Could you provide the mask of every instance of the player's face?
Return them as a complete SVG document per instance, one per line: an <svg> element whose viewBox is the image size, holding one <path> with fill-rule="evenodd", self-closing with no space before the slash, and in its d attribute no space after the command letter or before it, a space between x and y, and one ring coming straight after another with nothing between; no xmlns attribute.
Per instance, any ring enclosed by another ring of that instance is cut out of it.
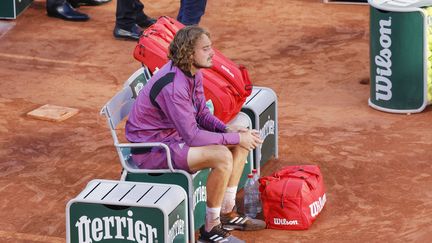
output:
<svg viewBox="0 0 432 243"><path fill-rule="evenodd" d="M200 38L197 40L194 51L193 60L194 58L194 64L193 62L194 67L198 69L201 68L209 68L213 65L212 58L214 56L214 52L212 48L212 44L210 39L206 34L202 34Z"/></svg>

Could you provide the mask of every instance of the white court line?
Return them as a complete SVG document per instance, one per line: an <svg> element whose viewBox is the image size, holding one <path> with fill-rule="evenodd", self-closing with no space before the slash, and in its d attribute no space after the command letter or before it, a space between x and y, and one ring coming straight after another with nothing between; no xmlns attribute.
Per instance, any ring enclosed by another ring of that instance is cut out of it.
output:
<svg viewBox="0 0 432 243"><path fill-rule="evenodd" d="M12 54L0 53L0 57L11 58L25 60L32 60L36 61L52 63L56 63L72 65L86 66L95 67L104 67L103 65L99 65L85 62L81 62L65 61L60 60L43 58L28 56L18 55Z"/></svg>
<svg viewBox="0 0 432 243"><path fill-rule="evenodd" d="M55 243L64 243L66 238L47 236L37 235L33 234L21 233L14 232L2 231L0 229L0 238L6 239L23 240L35 242Z"/></svg>
<svg viewBox="0 0 432 243"><path fill-rule="evenodd" d="M1 38L10 30L15 26L15 23L13 22L0 22L0 38Z"/></svg>

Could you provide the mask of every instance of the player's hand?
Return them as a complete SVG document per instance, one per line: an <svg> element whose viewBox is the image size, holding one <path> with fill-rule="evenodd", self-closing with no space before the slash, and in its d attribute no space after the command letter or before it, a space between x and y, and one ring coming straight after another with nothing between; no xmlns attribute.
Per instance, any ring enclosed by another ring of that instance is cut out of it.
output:
<svg viewBox="0 0 432 243"><path fill-rule="evenodd" d="M250 151L251 151L257 147L259 145L263 143L263 140L260 138L259 133L257 130L248 130L244 132L240 132L240 141L239 145L244 148Z"/></svg>

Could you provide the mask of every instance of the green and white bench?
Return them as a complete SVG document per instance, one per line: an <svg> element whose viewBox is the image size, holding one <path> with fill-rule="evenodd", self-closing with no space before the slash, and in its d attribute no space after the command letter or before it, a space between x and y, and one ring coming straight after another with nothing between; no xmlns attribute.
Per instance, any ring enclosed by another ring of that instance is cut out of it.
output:
<svg viewBox="0 0 432 243"><path fill-rule="evenodd" d="M187 203L188 199L186 193L182 187L174 185L105 180L92 180L87 186L77 197L69 201L66 207L66 235L67 243L115 242L145 242L162 243L167 242L184 243L189 242L189 231Z"/></svg>

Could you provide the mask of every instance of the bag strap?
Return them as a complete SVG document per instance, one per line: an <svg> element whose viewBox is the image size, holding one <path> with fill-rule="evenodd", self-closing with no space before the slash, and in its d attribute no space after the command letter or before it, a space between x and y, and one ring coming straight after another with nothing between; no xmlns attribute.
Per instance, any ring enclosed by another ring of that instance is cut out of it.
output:
<svg viewBox="0 0 432 243"><path fill-rule="evenodd" d="M250 80L248 72L245 66L244 66L240 64L239 67L239 71L240 69L244 82L244 88L246 92L245 98L246 97L248 97L252 92L253 86L251 81Z"/></svg>
<svg viewBox="0 0 432 243"><path fill-rule="evenodd" d="M286 186L288 182L288 180L285 180L284 183L282 190L281 198L280 200L281 204L281 208L284 208L284 200L283 200L285 196L286 190L285 191L286 187Z"/></svg>
<svg viewBox="0 0 432 243"><path fill-rule="evenodd" d="M177 33L177 31L184 27L184 25L171 18L167 16L161 16L160 19L161 19L160 24L162 25L172 33L172 37L173 36ZM176 21L177 23L178 26L176 26Z"/></svg>
<svg viewBox="0 0 432 243"><path fill-rule="evenodd" d="M267 177L263 177L259 178L259 184L260 182L259 189L260 193L263 193L265 190L268 184L273 181L280 180L280 178L278 178L271 176L265 176Z"/></svg>
<svg viewBox="0 0 432 243"><path fill-rule="evenodd" d="M273 176L278 177L284 177L290 174L292 174L300 171L303 172L313 175L317 176L321 176L320 175L318 167L314 166L288 166L279 171L274 173Z"/></svg>
<svg viewBox="0 0 432 243"><path fill-rule="evenodd" d="M305 181L309 188L311 190L315 189L315 186L311 183L310 182L307 177L306 177L299 175L295 175L291 174L287 176L282 179L294 178L297 179L301 179Z"/></svg>

